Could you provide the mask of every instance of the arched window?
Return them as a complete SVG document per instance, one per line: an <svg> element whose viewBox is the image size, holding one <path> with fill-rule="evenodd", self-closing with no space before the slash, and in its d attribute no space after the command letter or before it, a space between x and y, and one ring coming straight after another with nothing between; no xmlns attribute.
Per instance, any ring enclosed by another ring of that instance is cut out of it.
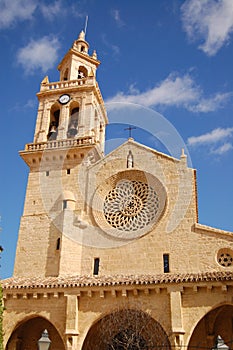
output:
<svg viewBox="0 0 233 350"><path fill-rule="evenodd" d="M134 166L134 158L131 150L130 149L127 157L127 168L133 168Z"/></svg>
<svg viewBox="0 0 233 350"><path fill-rule="evenodd" d="M50 115L50 122L48 136L47 134L48 140L55 140L57 137L57 130L59 123L60 113L60 109L57 109L55 105L54 107L51 108Z"/></svg>
<svg viewBox="0 0 233 350"><path fill-rule="evenodd" d="M78 79L82 79L87 77L88 73L87 69L83 66L80 66L78 70Z"/></svg>

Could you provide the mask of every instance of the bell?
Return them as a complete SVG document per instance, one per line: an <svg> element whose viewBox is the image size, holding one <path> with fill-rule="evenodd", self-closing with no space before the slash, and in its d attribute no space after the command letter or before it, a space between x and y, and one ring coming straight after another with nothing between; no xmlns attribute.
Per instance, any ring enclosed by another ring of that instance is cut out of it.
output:
<svg viewBox="0 0 233 350"><path fill-rule="evenodd" d="M57 136L57 130L55 125L51 125L50 128L48 135L48 139L51 140L55 140Z"/></svg>
<svg viewBox="0 0 233 350"><path fill-rule="evenodd" d="M75 136L77 134L77 130L74 124L72 123L69 127L68 132L70 136Z"/></svg>
<svg viewBox="0 0 233 350"><path fill-rule="evenodd" d="M50 135L52 133L56 133L56 126L54 125L52 125L50 129Z"/></svg>

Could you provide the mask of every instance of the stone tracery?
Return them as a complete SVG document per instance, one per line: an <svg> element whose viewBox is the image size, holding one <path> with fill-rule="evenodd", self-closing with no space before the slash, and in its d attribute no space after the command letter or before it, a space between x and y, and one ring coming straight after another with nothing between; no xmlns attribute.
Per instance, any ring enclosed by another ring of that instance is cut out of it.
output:
<svg viewBox="0 0 233 350"><path fill-rule="evenodd" d="M107 221L112 227L122 231L135 231L143 228L152 222L155 218L159 208L159 199L157 194L153 188L147 184L137 181L122 180L117 183L116 187L109 191L104 201L104 215Z"/></svg>

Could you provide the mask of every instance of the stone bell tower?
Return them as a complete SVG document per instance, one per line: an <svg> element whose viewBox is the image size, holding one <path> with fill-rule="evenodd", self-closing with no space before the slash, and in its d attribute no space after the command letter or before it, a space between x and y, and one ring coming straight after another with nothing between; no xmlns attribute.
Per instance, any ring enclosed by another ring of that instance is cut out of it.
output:
<svg viewBox="0 0 233 350"><path fill-rule="evenodd" d="M60 274L65 244L62 240L62 233L65 222L64 209L73 209L79 217L83 215L85 204L79 192L77 177L84 160L93 162L103 157L105 134L105 128L107 121L107 117L102 96L96 80L96 71L100 63L95 51L90 56L88 52L89 45L86 41L83 30L79 36L58 66L60 73L60 80L56 82L50 82L47 76L43 79L38 96L39 104L35 131L33 143L26 144L25 150L21 151L20 155L30 168L24 211L21 221L15 263L14 276L56 276Z"/></svg>
<svg viewBox="0 0 233 350"><path fill-rule="evenodd" d="M97 59L95 50L90 57L88 53L89 45L85 40L85 33L82 31L70 50L67 53L57 68L60 72L60 82L50 83L47 76L42 82L40 91L37 95L39 100L39 104L36 128L34 138L34 144L55 140L76 139L82 137L94 137L95 143L98 143L100 152L103 152L104 144L104 133L106 121L106 115L101 94L96 79L96 71L100 63Z"/></svg>

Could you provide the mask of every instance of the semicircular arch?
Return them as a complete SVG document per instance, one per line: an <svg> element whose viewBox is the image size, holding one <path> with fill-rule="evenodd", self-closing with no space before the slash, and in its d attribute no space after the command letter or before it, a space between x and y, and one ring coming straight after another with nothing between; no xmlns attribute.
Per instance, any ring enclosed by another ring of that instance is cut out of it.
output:
<svg viewBox="0 0 233 350"><path fill-rule="evenodd" d="M209 311L198 321L193 330L189 340L188 349L191 350L195 347L204 348L213 348L215 344L218 335L220 335L226 344L230 346L233 340L233 305L228 303L217 305Z"/></svg>
<svg viewBox="0 0 233 350"><path fill-rule="evenodd" d="M22 349L38 350L38 343L37 343L41 336L43 331L46 329L48 331L49 337L51 341L50 350L65 350L65 346L61 335L57 328L46 318L41 316L35 315L31 315L30 317L26 317L22 320L18 322L14 329L9 338L6 346L6 350L24 350Z"/></svg>
<svg viewBox="0 0 233 350"><path fill-rule="evenodd" d="M160 323L153 318L148 313L135 309L121 309L113 312L103 317L94 323L90 328L83 343L82 350L96 350L100 349L105 350L115 349L113 350L134 349L140 349L141 350L161 347L164 349L171 350L171 345L168 336Z"/></svg>

